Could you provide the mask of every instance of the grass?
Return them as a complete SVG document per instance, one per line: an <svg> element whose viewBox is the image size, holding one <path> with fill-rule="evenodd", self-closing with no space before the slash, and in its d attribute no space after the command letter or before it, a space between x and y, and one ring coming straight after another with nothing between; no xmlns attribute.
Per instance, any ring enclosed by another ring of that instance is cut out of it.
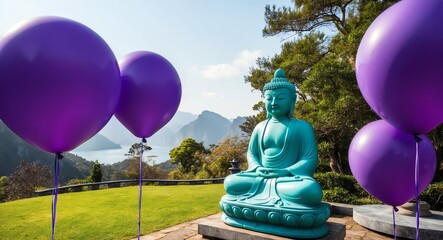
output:
<svg viewBox="0 0 443 240"><path fill-rule="evenodd" d="M138 226L138 187L126 187L64 194L59 195L57 210L57 221L55 237L57 240L66 239L130 239L137 236ZM205 185L155 186L143 186L141 230L143 235L183 222L216 213L220 211L218 203L224 193L223 184L211 184ZM0 239L51 239L51 208L52 196L45 196L36 198L0 203Z"/></svg>

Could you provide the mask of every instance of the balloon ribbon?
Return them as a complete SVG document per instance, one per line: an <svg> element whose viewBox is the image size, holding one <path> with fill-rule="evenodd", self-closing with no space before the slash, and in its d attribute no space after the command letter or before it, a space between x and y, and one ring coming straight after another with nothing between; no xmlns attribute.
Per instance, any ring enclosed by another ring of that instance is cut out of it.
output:
<svg viewBox="0 0 443 240"><path fill-rule="evenodd" d="M422 140L418 135L415 135L416 144L416 148L415 167L415 201L416 221L416 240L418 240L420 239L419 228L419 219L420 215L419 210L420 212L419 203L419 142L423 141Z"/></svg>
<svg viewBox="0 0 443 240"><path fill-rule="evenodd" d="M395 212L398 212L398 208L397 210L396 206L393 206L392 214L393 218L393 224L394 238L395 240L397 239L396 236L396 223L395 216Z"/></svg>
<svg viewBox="0 0 443 240"><path fill-rule="evenodd" d="M57 204L58 196L58 191L59 179L60 167L59 160L60 160L64 157L60 154L62 153L56 153L54 163L54 185L52 203L52 235L51 239L54 240L56 221Z"/></svg>
<svg viewBox="0 0 443 240"><path fill-rule="evenodd" d="M140 156L139 175L139 190L138 209L138 240L140 240L141 224L141 212L142 194L142 188L143 170L142 172L143 166L143 154L144 150L143 148L145 143L147 142L145 138L143 138L141 143L140 146Z"/></svg>

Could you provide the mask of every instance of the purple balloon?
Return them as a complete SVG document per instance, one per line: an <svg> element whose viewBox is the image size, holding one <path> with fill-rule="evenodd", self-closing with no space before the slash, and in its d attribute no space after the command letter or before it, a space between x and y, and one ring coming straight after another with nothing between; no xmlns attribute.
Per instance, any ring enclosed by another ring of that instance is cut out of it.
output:
<svg viewBox="0 0 443 240"><path fill-rule="evenodd" d="M410 0L405 0L395 4L380 15L371 25L363 37L358 50L356 61L356 73L358 84L364 98L375 112L382 118L399 128L414 134L422 134L430 131L443 122L443 112L441 108L443 104L443 30L441 26L443 22L443 0L428 0L424 1Z"/></svg>
<svg viewBox="0 0 443 240"><path fill-rule="evenodd" d="M363 188L384 203L393 206L400 206L415 197L415 173L416 141L414 135L398 129L383 120L378 120L365 126L354 136L349 149L349 162L352 173ZM437 165L435 150L430 140L425 135L418 135L422 140L419 144L419 193L423 192L432 180Z"/></svg>
<svg viewBox="0 0 443 240"><path fill-rule="evenodd" d="M46 151L54 153L70 151L97 133L111 118L118 103L121 87L118 63L112 51L103 39L89 28L77 22L68 19L57 17L41 17L23 23L12 28L0 41L0 115L5 124L18 135L30 143Z"/></svg>
<svg viewBox="0 0 443 240"><path fill-rule="evenodd" d="M134 135L141 138L146 138L151 136L171 120L178 108L181 98L181 83L178 74L172 64L163 57L155 53L146 51L139 51L126 55L120 63L122 83L122 92L118 106L115 112L116 118Z"/></svg>

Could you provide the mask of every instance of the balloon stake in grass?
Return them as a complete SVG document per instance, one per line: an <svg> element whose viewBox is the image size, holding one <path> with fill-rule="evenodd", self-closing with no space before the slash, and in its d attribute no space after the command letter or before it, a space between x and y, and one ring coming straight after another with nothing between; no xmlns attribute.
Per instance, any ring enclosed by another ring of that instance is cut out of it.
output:
<svg viewBox="0 0 443 240"><path fill-rule="evenodd" d="M52 238L54 238L58 187L59 161L62 157L60 153L72 150L91 137L103 128L112 116L118 103L121 90L121 83L118 64L113 52L102 38L89 28L77 22L68 19L57 17L40 17L17 25L4 35L0 42L0 115L3 122L16 134L31 144L51 153L55 153L53 210L52 219Z"/></svg>
<svg viewBox="0 0 443 240"><path fill-rule="evenodd" d="M134 135L142 139L140 154L139 193L138 239L140 237L140 221L141 209L142 187L142 169L143 145L149 137L159 130L171 120L178 108L181 98L181 83L178 74L172 64L163 57L156 53L145 51L137 51L125 56L120 63L122 84L122 91L119 103L115 112L116 118Z"/></svg>

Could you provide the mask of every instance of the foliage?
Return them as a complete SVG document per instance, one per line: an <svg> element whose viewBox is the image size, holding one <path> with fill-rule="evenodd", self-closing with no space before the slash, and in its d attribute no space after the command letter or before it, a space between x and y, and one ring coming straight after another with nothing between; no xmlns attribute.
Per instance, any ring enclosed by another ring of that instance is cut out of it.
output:
<svg viewBox="0 0 443 240"><path fill-rule="evenodd" d="M381 202L363 189L358 183L352 175L348 175L331 172L325 173L317 173L313 176L321 186L323 190L323 201L344 203L360 205L363 204L380 204ZM442 211L443 209L443 182L431 183L426 190L419 196L420 200L428 202L433 210Z"/></svg>
<svg viewBox="0 0 443 240"><path fill-rule="evenodd" d="M133 159L132 158L128 158L124 160L123 161L111 164L104 164L101 166L103 175L102 181L116 180L120 180L127 179L127 177L126 172Z"/></svg>
<svg viewBox="0 0 443 240"><path fill-rule="evenodd" d="M153 149L149 146L145 144L141 143L135 143L133 144L132 144L126 155L127 156L136 157L140 155L140 151L142 146L143 146L143 151L149 151Z"/></svg>
<svg viewBox="0 0 443 240"><path fill-rule="evenodd" d="M368 197L369 195L358 183L355 178L351 175L339 174L340 173L331 172L327 172L325 173L315 173L314 177L320 185L321 185L322 189L328 189L330 190L336 188L342 188L352 194L360 198L361 197Z"/></svg>
<svg viewBox="0 0 443 240"><path fill-rule="evenodd" d="M352 195L349 191L343 188L339 187L333 187L335 188L323 190L323 201L332 202L347 203L351 203L355 202L356 198L356 197Z"/></svg>
<svg viewBox="0 0 443 240"><path fill-rule="evenodd" d="M344 203L349 204L368 204L381 203L371 195L364 190L358 183L355 178L351 175L340 174L333 172L327 172L325 173L318 173L314 174L314 177L321 186L323 190L323 201Z"/></svg>
<svg viewBox="0 0 443 240"><path fill-rule="evenodd" d="M183 173L179 168L176 169L168 173L168 179L176 180L185 179L194 179L197 177L191 172L187 173Z"/></svg>
<svg viewBox="0 0 443 240"><path fill-rule="evenodd" d="M431 205L431 210L443 211L443 182L438 182L440 183L433 183L420 195L419 200L425 201Z"/></svg>
<svg viewBox="0 0 443 240"><path fill-rule="evenodd" d="M294 0L295 10L284 6L280 9L276 9L275 4L272 8L268 4L265 9L265 17L267 25L263 31L264 36L269 36L282 33L297 33L310 32L321 27L336 27L341 33L346 34L350 31L348 24L345 18L349 15L348 11L352 14L354 7L353 5L359 1L347 0L346 1L340 0L316 1L310 0Z"/></svg>
<svg viewBox="0 0 443 240"><path fill-rule="evenodd" d="M37 163L36 162L30 163L22 161L17 169L9 178L8 184L6 188L7 200L13 200L32 197L34 191L40 188L47 188L51 186L51 181L52 179L50 171L48 167Z"/></svg>
<svg viewBox="0 0 443 240"><path fill-rule="evenodd" d="M246 156L247 149L248 145L248 140L235 136L233 137L229 137L225 139L208 154L202 154L199 156L203 164L201 171L199 171L196 177L198 179L216 178L221 177L225 177L230 174L231 161L235 159L239 160L240 164L245 168L247 163Z"/></svg>
<svg viewBox="0 0 443 240"><path fill-rule="evenodd" d="M205 148L202 142L196 142L193 138L188 138L183 140L181 144L177 147L172 149L170 152L171 163L179 165L177 170L185 175L190 173L194 175L201 170L202 164L201 160L198 155L200 154L204 154L208 152ZM176 174L171 174L173 175L169 175L169 178L176 179L178 178L171 178L174 176L180 176Z"/></svg>
<svg viewBox="0 0 443 240"><path fill-rule="evenodd" d="M266 26L263 31L264 36L291 35L292 39L283 43L281 53L269 58L257 58L257 67L250 68L250 73L245 77L245 81L251 84L252 89L260 90L273 76L274 71L279 68L285 70L288 80L296 85L299 99L295 109L295 117L311 122L316 132L319 149L319 158L321 162L328 162L332 171L343 173L350 173L347 158L348 147L355 133L362 127L378 118L365 102L360 93L355 76L355 57L362 37L372 21L384 10L397 1L347 1L331 0L325 1L303 0L294 0L292 8L284 7L266 6L265 13ZM248 118L243 128L250 129L249 125L266 119L261 108L256 116Z"/></svg>
<svg viewBox="0 0 443 240"><path fill-rule="evenodd" d="M7 196L6 192L6 188L8 184L8 178L5 176L0 176L0 202L4 202L6 200Z"/></svg>
<svg viewBox="0 0 443 240"><path fill-rule="evenodd" d="M87 180L89 179L72 179L65 184L67 185L73 185L82 184L89 183L91 182Z"/></svg>
<svg viewBox="0 0 443 240"><path fill-rule="evenodd" d="M39 149L23 140L15 134L0 120L0 176L10 176L18 167L21 161L25 161L29 163L35 162L47 166L51 169L53 169L55 155ZM63 153L64 157L60 163L60 182L63 183L75 178L81 179L89 175L89 172L93 163L92 161L87 161L75 155L68 153Z"/></svg>
<svg viewBox="0 0 443 240"><path fill-rule="evenodd" d="M93 167L92 165L91 173L89 177L90 181L93 182L101 182L102 180L102 172L100 163L99 163L97 159L94 163Z"/></svg>
<svg viewBox="0 0 443 240"><path fill-rule="evenodd" d="M441 125L434 129L434 130L427 134L427 136L432 142L436 150L437 158L437 165L434 177L433 182L439 182L443 181L443 124L441 124Z"/></svg>
<svg viewBox="0 0 443 240"><path fill-rule="evenodd" d="M55 238L60 240L67 239L98 239L102 240L111 239L133 239L137 234L136 230L138 187L125 187L123 188L113 188L96 191L88 191L63 194L59 195L59 204L57 210L57 227ZM220 211L218 203L224 193L223 184L208 184L206 185L157 186L143 186L143 194L141 223L141 234L145 235L187 221L216 213ZM50 206L52 195L10 202L0 203L0 219L4 220L0 226L1 239L47 239L51 234L51 210Z"/></svg>
<svg viewBox="0 0 443 240"><path fill-rule="evenodd" d="M257 124L265 119L266 119L266 112L264 102L260 101L260 102L256 104L253 106L253 110L258 111L260 112L257 115L253 116L248 116L243 124L239 126L242 131L246 133L249 137L251 136L254 129Z"/></svg>
<svg viewBox="0 0 443 240"><path fill-rule="evenodd" d="M147 163L143 161L142 164L142 178L147 179L163 179L167 178L167 172L163 170L156 166L152 166ZM140 159L138 158L132 158L131 162L126 171L126 175L127 179L138 179L140 174ZM153 157L152 156L148 156L148 162L152 162L153 161Z"/></svg>
<svg viewBox="0 0 443 240"><path fill-rule="evenodd" d="M136 143L131 146L126 155L129 156L128 163L127 167L121 172L114 172L112 177L116 179L115 180L124 178L127 179L138 179L140 175L140 161L141 147L143 147L143 155L145 156L148 151L152 150L152 148L143 143ZM147 178L154 179L159 179L167 177L167 172L153 165L155 164L155 158L158 156L152 155L148 155L148 162L142 161L142 178L149 179ZM148 164L151 163L151 165Z"/></svg>
<svg viewBox="0 0 443 240"><path fill-rule="evenodd" d="M170 172L174 170L178 167L176 164L171 163L171 160L167 160L167 161L154 165L160 168L160 169L165 171L166 172Z"/></svg>

